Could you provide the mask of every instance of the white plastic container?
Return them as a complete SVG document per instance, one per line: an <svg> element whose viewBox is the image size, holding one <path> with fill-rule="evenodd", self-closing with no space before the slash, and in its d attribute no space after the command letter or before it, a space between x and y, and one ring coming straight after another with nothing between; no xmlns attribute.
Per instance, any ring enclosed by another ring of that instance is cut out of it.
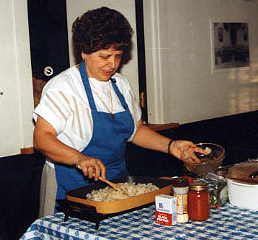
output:
<svg viewBox="0 0 258 240"><path fill-rule="evenodd" d="M228 191L229 200L230 204L239 207L258 211L258 184L250 184L240 183L230 179L227 179Z"/></svg>

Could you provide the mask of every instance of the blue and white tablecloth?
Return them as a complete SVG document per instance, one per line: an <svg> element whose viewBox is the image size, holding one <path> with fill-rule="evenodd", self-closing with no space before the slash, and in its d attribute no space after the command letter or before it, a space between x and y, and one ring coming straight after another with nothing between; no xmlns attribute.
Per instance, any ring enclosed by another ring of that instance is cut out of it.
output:
<svg viewBox="0 0 258 240"><path fill-rule="evenodd" d="M106 219L100 222L99 230L95 230L95 223L93 223L78 219L69 217L64 223L64 213L58 213L35 221L21 238L22 240L29 239L48 239L52 240L61 239L73 240L82 239L93 240L116 239L144 239L148 240L153 239L159 240L174 239L180 239L215 240L220 239L241 240L245 240L249 239L258 240L258 212L235 207L227 203L226 205L216 209L211 209L210 218L203 222L196 222L190 221L184 224L178 224L170 227L156 224L154 221L155 215L155 210L154 205L132 212Z"/></svg>

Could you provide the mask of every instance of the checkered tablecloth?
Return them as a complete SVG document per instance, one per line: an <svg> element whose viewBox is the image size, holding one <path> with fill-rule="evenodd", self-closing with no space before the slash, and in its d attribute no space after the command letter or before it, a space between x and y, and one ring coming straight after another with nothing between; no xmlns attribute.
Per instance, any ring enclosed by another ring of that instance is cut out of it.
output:
<svg viewBox="0 0 258 240"><path fill-rule="evenodd" d="M235 207L227 203L226 205L216 209L211 209L210 219L202 222L196 222L190 221L184 224L178 224L170 227L156 224L154 223L155 211L154 205L135 211L103 220L101 221L99 229L95 231L95 224L87 221L69 217L68 221L64 222L64 214L60 213L39 219L35 221L21 238L22 240L29 239L65 239L70 240L85 239L89 240L120 239L144 239L148 240L153 239L159 240L174 239L182 239L214 240L216 239L245 240L249 239L258 240L258 212Z"/></svg>

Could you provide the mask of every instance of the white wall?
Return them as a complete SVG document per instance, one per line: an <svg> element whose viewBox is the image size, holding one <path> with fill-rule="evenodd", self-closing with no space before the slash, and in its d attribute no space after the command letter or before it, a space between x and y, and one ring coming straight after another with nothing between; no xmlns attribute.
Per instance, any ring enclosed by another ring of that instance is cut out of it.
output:
<svg viewBox="0 0 258 240"><path fill-rule="evenodd" d="M0 5L0 31L1 35L0 42L0 63L0 132L1 139L0 140L0 157L10 155L19 154L21 148L28 148L33 146L32 142L33 126L32 120L33 104L33 97L31 71L28 24L27 15L27 0L1 0Z"/></svg>
<svg viewBox="0 0 258 240"><path fill-rule="evenodd" d="M88 0L67 0L67 14L69 45L70 65L74 65L75 61L74 60L72 46L72 34L71 32L72 24L76 18L80 16L87 11L93 9L98 8L104 6L115 9L122 13L127 19L131 25L134 30L133 40L132 59L127 64L123 66L121 72L129 81L135 92L137 97L139 98L138 71L137 49L136 32L135 6L135 0L94 0L96 1Z"/></svg>
<svg viewBox="0 0 258 240"><path fill-rule="evenodd" d="M29 148L33 146L33 132L34 126L32 120L32 114L34 109L33 100L33 92L31 68L28 22L27 11L27 0L0 0L0 30L1 34L0 43L0 49L1 53L0 58L1 63L0 66L0 134L1 138L0 157L8 156L18 154L22 148ZM79 16L87 10L104 5L121 11L127 18L135 31L136 27L135 18L135 5L134 0L100 0L96 1L86 0L67 0L67 7L68 25L70 48L70 53L71 65L74 64L71 46L71 25L77 16ZM138 97L138 71L136 37L136 32L133 38L134 45L133 52L133 59L122 69L122 73L128 78Z"/></svg>
<svg viewBox="0 0 258 240"><path fill-rule="evenodd" d="M148 111L148 115L150 123L164 123L175 122L184 123L228 115L251 111L258 110L258 6L257 1L227 0L144 0L145 45L146 49L147 83ZM226 70L213 71L212 64L213 65L211 23L212 21L225 22L247 22L249 25L250 67L246 68L237 68Z"/></svg>
<svg viewBox="0 0 258 240"><path fill-rule="evenodd" d="M151 123L188 122L255 110L258 108L258 3L238 0L144 0L145 30L147 70L147 82L149 119ZM0 157L19 154L21 148L33 147L32 140L34 126L32 122L33 102L28 23L27 16L27 0L0 0L0 30L1 34L0 43L0 134L1 138ZM211 33L210 21L241 21L249 23L249 37L251 68L233 69L229 71L212 72ZM134 0L67 0L69 32L74 18L87 10L104 5L119 10L124 14L135 29L135 15ZM133 40L135 44L133 51L133 59L124 67L123 72L129 79L134 89L138 94L138 82L136 33Z"/></svg>

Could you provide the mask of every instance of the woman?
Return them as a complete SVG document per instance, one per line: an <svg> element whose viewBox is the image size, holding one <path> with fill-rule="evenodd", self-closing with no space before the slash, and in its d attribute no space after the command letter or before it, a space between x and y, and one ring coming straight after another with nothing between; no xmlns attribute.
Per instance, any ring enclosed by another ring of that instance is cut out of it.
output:
<svg viewBox="0 0 258 240"><path fill-rule="evenodd" d="M55 198L60 199L65 198L65 192L97 181L99 177L111 179L128 175L124 157L126 142L131 141L139 146L163 152L167 152L184 161L199 162L193 151L201 151L190 141L174 141L153 131L142 123L140 107L132 90L127 80L117 72L121 64L126 63L130 57L132 29L125 17L120 12L103 7L85 13L73 23L73 36L74 52L78 65L68 69L49 81L43 91L40 103L35 110L34 117L36 124L34 134L34 142L35 148L42 152L48 159L43 170L42 184L47 186L42 189L41 216L53 213ZM57 194L55 187L55 177L57 184Z"/></svg>

